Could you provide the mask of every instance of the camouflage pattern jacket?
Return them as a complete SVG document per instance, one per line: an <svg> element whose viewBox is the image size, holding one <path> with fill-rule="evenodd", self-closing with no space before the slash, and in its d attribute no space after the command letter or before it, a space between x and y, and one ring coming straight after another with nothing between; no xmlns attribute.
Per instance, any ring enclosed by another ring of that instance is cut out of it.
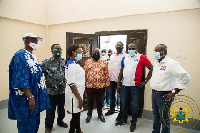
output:
<svg viewBox="0 0 200 133"><path fill-rule="evenodd" d="M64 58L60 58L60 62L59 62L53 57L48 58L50 59L44 59L46 60L42 61L41 67L43 74L44 72L45 79L49 84L47 86L47 91L49 95L55 95L65 93L66 82L65 81L65 60Z"/></svg>

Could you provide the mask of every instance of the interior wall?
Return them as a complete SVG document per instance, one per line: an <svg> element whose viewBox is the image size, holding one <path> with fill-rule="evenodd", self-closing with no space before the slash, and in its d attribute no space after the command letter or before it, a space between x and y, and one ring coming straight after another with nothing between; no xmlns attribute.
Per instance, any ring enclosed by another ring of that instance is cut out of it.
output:
<svg viewBox="0 0 200 133"><path fill-rule="evenodd" d="M46 4L46 0L0 0L0 17L2 17L19 20L26 22L34 23L37 24L41 24L45 25L46 23L46 9L47 11Z"/></svg>
<svg viewBox="0 0 200 133"><path fill-rule="evenodd" d="M89 33L94 33L98 31L106 31L127 30L144 29L148 29L147 50L147 55L151 62L154 63L154 49L157 44L163 43L168 46L168 55L176 60L180 62L181 66L189 73L191 77L191 81L186 90L179 93L185 95L186 95L192 98L196 101L199 106L200 102L199 93L194 93L199 91L200 86L198 83L198 76L200 75L200 71L198 68L198 55L200 52L200 44L199 46L200 38L199 39L200 31L200 9L195 9L193 10L176 11L174 12L160 13L141 15L136 15L121 17L112 18L100 20L95 20L64 24L54 25L49 25L49 32L50 44L57 43L61 44L62 48L65 49L66 41L66 32ZM151 102L149 102L151 99L151 91L149 83L146 85L145 96L145 104L144 109L151 110ZM177 53L184 53L187 55L187 59L179 58L175 58ZM66 51L63 52L64 56Z"/></svg>
<svg viewBox="0 0 200 133"><path fill-rule="evenodd" d="M15 52L19 50L24 48L24 44L22 38L23 37L25 33L29 33L31 32L43 38L43 41L39 43L40 45L41 46L37 50L32 53L35 54L39 61L40 62L45 58L49 56L50 52L47 49L50 47L45 44L48 44L48 41L45 39L49 36L46 34L47 29L46 27L42 25L34 24L29 23L11 19L0 17L0 50L1 48L0 57L0 63L1 61L0 68L0 101L3 100L8 99L8 91L9 93L8 84L8 74L9 76L8 70L10 61Z"/></svg>
<svg viewBox="0 0 200 133"><path fill-rule="evenodd" d="M174 11L187 9L191 9L200 8L200 0L163 0L165 1L157 0L128 0L122 1L124 0L85 0L87 1L79 0L22 0L0 0L0 17L4 17L12 19L20 20L26 22L45 25L58 24L87 20L98 19L103 19L107 18L125 16L129 15L142 14L161 12Z"/></svg>
<svg viewBox="0 0 200 133"><path fill-rule="evenodd" d="M47 24L49 25L53 24L57 24L87 20L98 19L102 19L116 17L131 15L139 14L143 14L160 12L177 11L177 10L190 9L200 8L200 1L198 0L144 0L85 0L87 1L79 0L47 0Z"/></svg>

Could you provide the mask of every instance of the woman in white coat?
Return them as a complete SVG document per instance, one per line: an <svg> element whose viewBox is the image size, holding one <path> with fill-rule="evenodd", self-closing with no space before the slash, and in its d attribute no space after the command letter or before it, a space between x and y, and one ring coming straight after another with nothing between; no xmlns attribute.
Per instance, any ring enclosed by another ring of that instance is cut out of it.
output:
<svg viewBox="0 0 200 133"><path fill-rule="evenodd" d="M81 48L77 45L71 45L68 49L67 53L68 53L69 58L67 61L65 68L65 76L67 81L66 94L65 92L66 98L66 109L70 112L72 113L72 118L70 122L70 126L69 133L74 133L76 129L76 133L84 133L81 131L80 124L80 113L82 109L83 103L83 95L85 88L85 72L83 68L76 62L82 59L82 48Z"/></svg>

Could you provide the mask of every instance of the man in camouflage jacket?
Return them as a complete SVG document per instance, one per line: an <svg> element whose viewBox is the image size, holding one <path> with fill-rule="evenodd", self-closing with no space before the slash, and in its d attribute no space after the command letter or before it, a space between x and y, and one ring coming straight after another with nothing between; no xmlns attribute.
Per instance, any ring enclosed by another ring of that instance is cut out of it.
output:
<svg viewBox="0 0 200 133"><path fill-rule="evenodd" d="M65 103L65 89L66 85L65 78L65 68L64 70L65 64L65 58L64 60L61 56L62 54L62 50L59 44L53 44L51 47L51 51L53 55L53 56L48 59L46 59L42 62L41 67L42 71L44 74L46 81L47 90L51 105L51 109L46 110L45 127L46 128L45 131L46 133L50 133L53 126L55 115L55 111L57 106L58 117L57 120L57 125L66 128L68 127L67 123L64 123L63 120L65 116L65 111L64 107Z"/></svg>

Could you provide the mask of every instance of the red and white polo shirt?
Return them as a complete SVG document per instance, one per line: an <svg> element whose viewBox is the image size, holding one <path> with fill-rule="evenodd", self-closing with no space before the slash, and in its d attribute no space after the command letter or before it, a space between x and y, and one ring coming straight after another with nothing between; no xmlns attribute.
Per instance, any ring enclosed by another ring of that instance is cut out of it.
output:
<svg viewBox="0 0 200 133"><path fill-rule="evenodd" d="M141 54L137 54L134 56L133 57L128 54L122 58L121 62L121 66L123 69L123 85L128 86L134 86L138 85L141 82L142 78L142 68L143 70L144 66L147 66L151 64L152 63L148 60L146 56Z"/></svg>

